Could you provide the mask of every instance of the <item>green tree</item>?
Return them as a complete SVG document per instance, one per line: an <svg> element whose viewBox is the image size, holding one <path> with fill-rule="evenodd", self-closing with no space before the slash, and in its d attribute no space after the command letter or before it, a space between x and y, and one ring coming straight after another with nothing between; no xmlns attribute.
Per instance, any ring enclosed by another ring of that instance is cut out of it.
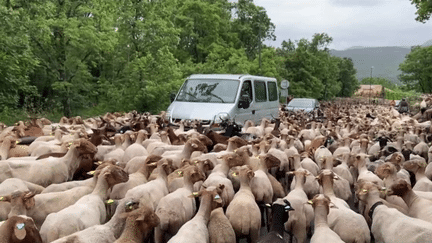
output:
<svg viewBox="0 0 432 243"><path fill-rule="evenodd" d="M416 16L417 14L416 21L424 23L428 20L429 20L432 13L432 0L411 0L411 4L415 5L415 6L417 9Z"/></svg>
<svg viewBox="0 0 432 243"><path fill-rule="evenodd" d="M30 44L30 39L27 33L27 27L29 23L28 17L21 11L18 9L15 11L10 1L1 2L0 11L0 15L3 23L0 26L0 70L0 110L4 110L6 107L13 108L17 108L20 97L29 97L38 96L36 88L29 83L29 75L34 69L38 62L32 52Z"/></svg>
<svg viewBox="0 0 432 243"><path fill-rule="evenodd" d="M172 14L176 6L176 1L145 1L123 0L116 15L115 31L117 35L117 44L113 53L109 55L100 81L100 90L104 98L103 102L109 110L132 110L156 112L165 108L169 101L169 92L177 86L182 77L178 63L173 54L179 39L179 29L175 27L171 19Z"/></svg>
<svg viewBox="0 0 432 243"><path fill-rule="evenodd" d="M290 93L298 97L307 97L321 99L327 99L332 97L339 93L341 86L338 80L338 63L337 59L330 56L327 46L331 43L332 39L327 34L323 33L314 35L312 41L306 39L302 39L293 43L291 40L282 42L282 47L277 49L277 55L283 59L277 59L277 69L282 78L291 81Z"/></svg>
<svg viewBox="0 0 432 243"><path fill-rule="evenodd" d="M263 7L257 6L253 3L253 0L238 0L237 3L234 3L234 18L232 22L232 31L238 35L239 41L239 45L236 45L237 48L244 47L247 55L250 59L254 59L259 52L260 45L266 40L276 40L276 37L274 33L275 29L275 25L271 21Z"/></svg>
<svg viewBox="0 0 432 243"><path fill-rule="evenodd" d="M427 47L423 47L417 46L412 49L410 53L406 56L405 61L399 65L399 69L402 73L399 78L408 88L424 93L432 93L432 46Z"/></svg>
<svg viewBox="0 0 432 243"><path fill-rule="evenodd" d="M94 75L96 75L98 62L102 53L112 51L114 45L113 34L113 16L109 9L115 9L114 1L90 0L77 1L67 0L52 0L48 1L34 0L16 0L13 5L29 18L28 35L31 39L31 45L34 53L38 58L39 64L31 76L31 81L38 89L47 103L61 106L64 114L68 116L72 116L72 111L84 106L89 106L98 94L95 86L96 82Z"/></svg>
<svg viewBox="0 0 432 243"><path fill-rule="evenodd" d="M174 54L182 63L189 59L191 59L193 63L204 63L213 44L215 43L226 48L230 48L233 44L236 38L230 30L230 24L232 4L226 0L218 0L214 1L204 0L184 0L178 2L177 9L174 13L173 21L176 27L180 29L180 39Z"/></svg>
<svg viewBox="0 0 432 243"><path fill-rule="evenodd" d="M356 70L353 63L351 58L340 58L339 61L338 65L339 69L339 75L338 79L341 85L341 89L337 96L342 97L351 97L358 88L359 87L359 83L355 75L356 75Z"/></svg>

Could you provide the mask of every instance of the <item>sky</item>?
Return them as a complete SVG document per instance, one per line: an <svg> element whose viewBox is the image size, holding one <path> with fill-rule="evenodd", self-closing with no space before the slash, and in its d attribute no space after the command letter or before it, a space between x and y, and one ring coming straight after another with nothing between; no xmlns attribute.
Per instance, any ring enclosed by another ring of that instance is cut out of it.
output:
<svg viewBox="0 0 432 243"><path fill-rule="evenodd" d="M276 36L276 41L266 41L266 44L275 47L280 47L283 40L299 40L303 38L311 40L314 33L326 33L333 38L333 43L328 47L331 49L342 50L354 46L376 47L381 46L407 46L420 45L432 38L432 19L425 23L425 24L415 21L415 17L416 7L412 5L410 0L254 0L254 3L265 8L269 17L276 26L275 32Z"/></svg>

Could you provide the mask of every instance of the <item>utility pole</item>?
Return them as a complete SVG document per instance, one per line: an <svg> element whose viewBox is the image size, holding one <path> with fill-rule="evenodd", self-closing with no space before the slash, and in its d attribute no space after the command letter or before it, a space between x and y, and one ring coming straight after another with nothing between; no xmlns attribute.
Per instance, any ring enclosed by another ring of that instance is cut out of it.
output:
<svg viewBox="0 0 432 243"><path fill-rule="evenodd" d="M262 75L261 66L261 43L262 45L261 37L261 33L262 23L261 23L263 20L263 15L265 12L261 10L261 11L258 12L259 16L258 31L259 29L258 37L259 35L259 75Z"/></svg>
<svg viewBox="0 0 432 243"><path fill-rule="evenodd" d="M371 70L370 85L369 99L369 103L370 105L370 100L372 92L371 81L372 83L372 78L373 68L374 68L372 65Z"/></svg>

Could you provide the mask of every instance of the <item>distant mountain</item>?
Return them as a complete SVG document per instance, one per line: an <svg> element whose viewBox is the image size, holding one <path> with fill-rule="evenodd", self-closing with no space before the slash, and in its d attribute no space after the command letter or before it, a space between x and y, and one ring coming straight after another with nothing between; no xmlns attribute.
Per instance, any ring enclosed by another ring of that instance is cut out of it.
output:
<svg viewBox="0 0 432 243"><path fill-rule="evenodd" d="M421 45L423 47L432 46L432 39L425 42L425 43Z"/></svg>
<svg viewBox="0 0 432 243"><path fill-rule="evenodd" d="M398 47L367 47L355 46L344 50L330 50L331 55L339 57L348 57L353 60L354 66L357 70L357 77L360 82L364 78L371 76L371 68L373 65L372 76L375 77L381 77L386 78L397 84L401 84L397 77L402 72L398 70L399 64L405 60L405 56L411 51L411 47L402 46ZM423 47L432 45L432 39L422 44Z"/></svg>
<svg viewBox="0 0 432 243"><path fill-rule="evenodd" d="M398 69L400 63L404 61L405 57L410 51L410 49L405 47L365 47L361 48L358 48L342 50L330 50L330 54L334 56L341 57L347 57L353 59L354 66L357 70L357 77L360 82L364 78L371 76L371 68L373 65L372 76L375 77L380 77L387 78L393 82L399 84L400 82L397 77L401 73Z"/></svg>

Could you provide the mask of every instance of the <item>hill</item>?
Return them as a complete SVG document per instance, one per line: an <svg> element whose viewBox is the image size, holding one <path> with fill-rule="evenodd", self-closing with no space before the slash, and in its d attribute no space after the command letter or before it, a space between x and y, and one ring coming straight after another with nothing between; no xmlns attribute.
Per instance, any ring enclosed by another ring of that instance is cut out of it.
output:
<svg viewBox="0 0 432 243"><path fill-rule="evenodd" d="M411 51L411 47L402 46L386 47L370 47L354 46L343 50L330 50L331 55L339 57L348 57L353 60L354 66L357 70L357 78L360 80L371 76L371 67L374 66L372 76L375 77L380 77L387 78L394 83L401 84L397 77L401 73L398 69L400 63L404 62L405 56ZM421 45L423 47L432 46L432 38Z"/></svg>
<svg viewBox="0 0 432 243"><path fill-rule="evenodd" d="M410 52L410 48L404 47L355 47L353 48L349 48L345 50L330 50L330 54L334 56L341 57L348 57L353 60L354 66L357 70L357 78L360 80L367 77L371 77L371 67L373 67L372 77L380 77L387 78L393 82L399 84L400 82L397 77L401 73L398 69L400 63L404 61L406 55Z"/></svg>

